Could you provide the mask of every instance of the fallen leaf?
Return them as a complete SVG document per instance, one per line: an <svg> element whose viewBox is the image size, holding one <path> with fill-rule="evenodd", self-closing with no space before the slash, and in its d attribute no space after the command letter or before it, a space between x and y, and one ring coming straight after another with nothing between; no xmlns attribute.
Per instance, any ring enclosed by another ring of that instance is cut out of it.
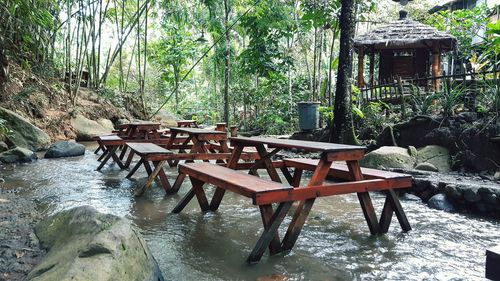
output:
<svg viewBox="0 0 500 281"><path fill-rule="evenodd" d="M18 259L23 257L25 254L23 251L19 251L17 250L16 249L15 254Z"/></svg>

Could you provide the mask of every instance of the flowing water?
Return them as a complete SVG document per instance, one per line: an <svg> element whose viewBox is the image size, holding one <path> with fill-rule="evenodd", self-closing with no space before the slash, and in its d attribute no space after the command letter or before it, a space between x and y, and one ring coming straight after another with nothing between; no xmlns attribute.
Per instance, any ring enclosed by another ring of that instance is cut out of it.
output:
<svg viewBox="0 0 500 281"><path fill-rule="evenodd" d="M96 156L90 151L95 147L89 146L86 156L62 159L43 159L31 164L20 165L13 169L3 169L2 174L6 181L2 188L21 188L20 196L31 196L40 210L48 214L80 205L91 205L100 211L128 218L140 229L167 280L483 280L485 267L485 249L500 243L500 220L492 220L461 214L453 214L431 209L418 200L402 199L402 203L413 230L403 234L395 217L387 235L371 236L355 195L334 196L317 200L294 249L289 254L270 257L266 253L258 265L246 265L245 260L259 236L262 226L259 211L248 199L228 192L218 212L202 214L194 199L181 214L170 214L171 210L189 188L189 181L185 182L178 194L165 197L162 190L154 185L141 199L133 196L134 189L145 181L145 171L136 175L136 180L125 179L126 171L120 171L117 166L107 166L100 172L94 171L97 166ZM379 214L383 203L382 195L373 194L372 198ZM170 179L175 178L176 169L166 169Z"/></svg>

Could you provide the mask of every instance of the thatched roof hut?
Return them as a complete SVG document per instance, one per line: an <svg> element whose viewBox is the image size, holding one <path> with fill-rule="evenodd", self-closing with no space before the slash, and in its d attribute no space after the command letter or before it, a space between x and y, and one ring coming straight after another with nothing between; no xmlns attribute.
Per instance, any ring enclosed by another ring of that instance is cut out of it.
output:
<svg viewBox="0 0 500 281"><path fill-rule="evenodd" d="M354 38L354 45L356 49L363 47L367 47L380 50L385 49L403 49L426 48L432 48L438 44L441 51L449 51L454 48L456 41L455 37L447 33L440 31L430 26L408 19L402 19L374 29L369 32Z"/></svg>
<svg viewBox="0 0 500 281"><path fill-rule="evenodd" d="M399 20L393 22L374 29L364 34L354 38L354 46L355 50L358 54L358 87L365 87L363 63L365 54L370 55L370 86L373 86L375 80L374 76L375 54L379 55L379 76L377 80L380 83L393 79L398 76L404 79L419 78L429 77L430 70L432 67L432 76L436 77L441 75L441 53L450 51L454 49L456 44L456 38L445 32L439 31L432 27L406 18L406 11L401 11ZM434 83L439 83L437 79ZM435 87L440 86L436 84Z"/></svg>

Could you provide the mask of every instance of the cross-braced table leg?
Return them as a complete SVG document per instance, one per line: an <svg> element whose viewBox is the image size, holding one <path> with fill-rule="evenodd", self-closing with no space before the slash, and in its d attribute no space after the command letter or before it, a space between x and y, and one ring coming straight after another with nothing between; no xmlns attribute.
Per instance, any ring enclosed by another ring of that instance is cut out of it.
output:
<svg viewBox="0 0 500 281"><path fill-rule="evenodd" d="M288 228L284 238L282 242L282 251L291 250L297 240L312 207L316 199L314 198L301 201L295 212L291 222ZM329 171L332 162L325 159L321 159L318 164L308 184L310 186L322 185Z"/></svg>
<svg viewBox="0 0 500 281"><path fill-rule="evenodd" d="M108 147L106 155L100 164L97 169L97 171L100 171L103 167L109 160L111 157L116 162L121 169L123 169L125 168L123 164L116 154L117 146L111 146L109 147Z"/></svg>
<svg viewBox="0 0 500 281"><path fill-rule="evenodd" d="M358 192L357 195L364 215L371 233L374 234L381 233L379 224L372 202L368 192ZM358 181L363 180L363 177L358 161L346 161L353 180Z"/></svg>
<svg viewBox="0 0 500 281"><path fill-rule="evenodd" d="M165 190L167 190L171 187L167 180L162 167L165 161L165 160L160 161L156 161L153 163L156 169L152 170L150 165L146 159L145 160L144 158L143 163L149 176L146 182L143 187L138 190L135 194L135 196L142 196L147 189L152 183L156 177L160 174L160 179L161 183L164 187Z"/></svg>
<svg viewBox="0 0 500 281"><path fill-rule="evenodd" d="M389 228L392 217L393 212L395 213L398 220L402 229L406 232L411 230L411 227L409 223L395 191L391 189L385 191L386 197L379 224L380 226L380 233L387 233Z"/></svg>

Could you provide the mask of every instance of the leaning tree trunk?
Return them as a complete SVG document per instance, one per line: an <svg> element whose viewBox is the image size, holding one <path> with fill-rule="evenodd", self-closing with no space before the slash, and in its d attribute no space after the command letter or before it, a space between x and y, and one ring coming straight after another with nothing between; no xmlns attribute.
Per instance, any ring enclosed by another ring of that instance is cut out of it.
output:
<svg viewBox="0 0 500 281"><path fill-rule="evenodd" d="M353 144L357 142L354 132L352 117L351 85L352 61L351 51L353 46L352 40L355 32L355 1L349 0L341 0L340 28L340 42L339 59L334 110L334 125L331 131L330 140L332 142Z"/></svg>

